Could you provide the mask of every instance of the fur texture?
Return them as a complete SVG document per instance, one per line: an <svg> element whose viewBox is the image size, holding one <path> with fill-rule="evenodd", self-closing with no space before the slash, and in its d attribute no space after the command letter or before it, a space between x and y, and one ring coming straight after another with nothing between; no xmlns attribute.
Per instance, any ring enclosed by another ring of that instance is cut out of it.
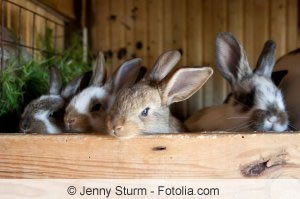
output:
<svg viewBox="0 0 300 199"><path fill-rule="evenodd" d="M62 85L60 75L57 69L51 68L50 80L49 85L49 94L41 96L37 99L32 101L25 107L20 124L20 131L24 133L41 133L54 134L61 133L65 130L63 120L64 111L66 104L70 98L84 86L82 81L87 74L82 75L76 78L69 83L62 92L64 94L60 95L60 90Z"/></svg>
<svg viewBox="0 0 300 199"><path fill-rule="evenodd" d="M69 131L76 132L98 132L103 133L106 129L106 124L105 122L106 114L114 100L118 92L124 88L132 85L136 80L138 76L140 67L141 59L136 58L128 61L121 65L116 71L111 78L106 81L106 73L104 55L101 53L99 53L96 64L93 71L93 75L89 86L80 93L73 98L67 107L64 119L66 125Z"/></svg>
<svg viewBox="0 0 300 199"><path fill-rule="evenodd" d="M274 41L267 41L262 52L254 72L250 67L245 53L243 48L231 33L222 33L217 36L216 45L217 66L224 78L230 83L232 92L230 96L226 100L226 104L218 106L207 108L191 116L185 123L188 129L192 131L197 131L206 130L213 131L217 130L222 131L273 131L280 132L287 129L288 121L288 116L285 107L283 95L273 82L271 76L275 61L275 51L276 45Z"/></svg>
<svg viewBox="0 0 300 199"><path fill-rule="evenodd" d="M169 109L169 105L173 103L185 100L199 90L212 74L212 69L208 67L200 68L191 68L179 69L173 74L167 76L170 71L174 68L180 58L180 53L176 51L168 51L159 57L155 65L152 70L144 80L129 88L125 88L117 95L116 100L109 112L107 119L107 128L110 135L121 137L128 137L143 134L166 133L173 133L182 132L185 130L182 124L176 118L172 116Z"/></svg>
<svg viewBox="0 0 300 199"><path fill-rule="evenodd" d="M300 118L299 101L300 69L299 65L300 61L300 50L298 49L297 49L281 57L277 62L275 67L275 71L279 71L276 73L280 73L280 71L282 71L281 73L286 75L278 86L282 89L283 95L284 93L288 113L289 115L290 120L289 125L289 129L295 131L299 131L300 129ZM281 80L282 76L279 76L279 80ZM286 71L285 73L283 72Z"/></svg>

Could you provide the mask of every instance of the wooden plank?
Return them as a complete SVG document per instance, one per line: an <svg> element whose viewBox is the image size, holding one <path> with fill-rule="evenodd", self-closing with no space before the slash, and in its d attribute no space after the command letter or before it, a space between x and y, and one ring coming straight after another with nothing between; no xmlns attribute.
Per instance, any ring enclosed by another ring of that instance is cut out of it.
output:
<svg viewBox="0 0 300 199"><path fill-rule="evenodd" d="M190 66L201 66L203 62L203 51L204 53L203 44L203 32L204 30L202 29L203 25L203 18L202 14L203 8L203 0L187 0L187 50L186 54L187 58L187 65ZM189 116L196 111L202 108L203 106L203 89L201 89L191 97L188 101L188 114Z"/></svg>
<svg viewBox="0 0 300 199"><path fill-rule="evenodd" d="M215 40L218 33L228 31L227 23L228 21L228 12L227 7L234 2L224 0L220 1L216 0L213 0L213 8L216 12L213 17L213 29L214 43L212 44L215 44ZM222 104L227 95L227 85L227 81L222 77L220 73L216 67L215 56L215 45L213 45L213 49L214 53L213 60L211 60L212 66L215 70L215 72L212 78L213 78L214 83L213 84L213 104Z"/></svg>
<svg viewBox="0 0 300 199"><path fill-rule="evenodd" d="M257 178L300 178L300 133L283 133L269 134L260 133L256 134L197 134L150 136L138 137L127 139L119 139L96 135L36 135L4 134L0 136L0 178L115 178L119 179L126 178L194 178L201 179L214 178L219 179L256 177ZM246 168L254 170L257 168L256 176L251 176Z"/></svg>
<svg viewBox="0 0 300 199"><path fill-rule="evenodd" d="M135 12L135 39L136 53L137 57L141 57L143 60L143 64L150 68L153 66L148 64L148 50L147 52L148 44L148 33L147 29L148 27L148 23L147 19L148 13L147 7L148 1L146 0L134 0Z"/></svg>
<svg viewBox="0 0 300 199"><path fill-rule="evenodd" d="M134 5L134 0L126 0L125 3L125 15L123 25L124 23L125 29L125 39L126 43L125 47L126 51L126 59L130 59L136 57L135 48L135 13L136 11Z"/></svg>
<svg viewBox="0 0 300 199"><path fill-rule="evenodd" d="M286 34L287 30L286 17L287 16L286 11L286 0L277 0L275 1L270 1L270 10L271 14L270 21L270 36L277 44L277 52L276 50L277 57L279 57L285 54L286 50Z"/></svg>
<svg viewBox="0 0 300 199"><path fill-rule="evenodd" d="M74 5L74 1L72 0L38 0L40 1L33 0L39 3L41 3L47 6L64 15L68 17L73 19L75 18ZM84 1L86 0L82 0Z"/></svg>
<svg viewBox="0 0 300 199"><path fill-rule="evenodd" d="M255 55L254 54L255 65L263 48L264 44L267 39L269 39L269 1L267 0L254 0L255 15L254 16L254 36L255 40L253 41L254 43L254 49Z"/></svg>
<svg viewBox="0 0 300 199"><path fill-rule="evenodd" d="M148 5L147 3L148 9L148 47L149 45L148 54L148 66L153 66L156 60L162 52L163 50L163 13L162 15L163 7L163 3L162 1L148 0Z"/></svg>
<svg viewBox="0 0 300 199"><path fill-rule="evenodd" d="M173 35L173 28L172 30L173 20L173 0L164 0L163 3L163 51L173 50L173 40L174 42Z"/></svg>
<svg viewBox="0 0 300 199"><path fill-rule="evenodd" d="M244 21L243 42L244 46L250 66L255 66L256 62L256 60L254 60L254 19L254 7L253 0L246 0L248 1L244 1Z"/></svg>
<svg viewBox="0 0 300 199"><path fill-rule="evenodd" d="M233 33L237 39L238 38L243 44L243 2L246 2L242 0L230 0L228 3L228 31Z"/></svg>
<svg viewBox="0 0 300 199"><path fill-rule="evenodd" d="M187 60L187 49L186 45L187 45L186 24L186 1L184 0L173 0L172 3L172 29L171 29L173 33L173 46L172 44L173 49L179 50L181 52L182 56L176 67L178 68L179 67L186 66ZM183 120L187 118L188 110L188 106L187 101L183 101L172 105L172 111L175 116Z"/></svg>
<svg viewBox="0 0 300 199"><path fill-rule="evenodd" d="M97 0L93 0L92 3L91 8L91 12L90 17L92 18L94 26L91 26L90 31L92 36L92 40L91 44L93 49L97 51L101 51L105 52L106 56L106 62L107 70L110 71L111 69L112 58L111 43L111 27L109 21L110 13L110 9L109 0L103 0L99 1Z"/></svg>
<svg viewBox="0 0 300 199"><path fill-rule="evenodd" d="M296 0L287 0L287 7L286 5L287 11L286 10L287 16L287 35L286 33L287 39L287 43L286 41L287 47L286 45L287 51L295 50L293 49L297 48L298 32L298 1Z"/></svg>
<svg viewBox="0 0 300 199"><path fill-rule="evenodd" d="M204 1L203 8L204 8L203 13L203 27L204 31L203 40L204 41L203 45L203 49L205 49L203 57L204 65L209 65L213 66L215 55L215 50L214 52L215 46L215 39L216 35L212 34L213 30L213 8L212 1ZM204 90L204 107L213 105L213 96L214 90L213 92L214 84L214 79L210 78L204 86L203 88ZM215 72L216 68L214 67Z"/></svg>
<svg viewBox="0 0 300 199"><path fill-rule="evenodd" d="M125 30L124 21L125 1L123 0L110 0L110 9L111 7L110 13L111 33L111 47L113 55L112 58L112 67L110 71L109 69L109 74L113 74L112 73L117 67L123 63L126 57L124 52L125 46Z"/></svg>

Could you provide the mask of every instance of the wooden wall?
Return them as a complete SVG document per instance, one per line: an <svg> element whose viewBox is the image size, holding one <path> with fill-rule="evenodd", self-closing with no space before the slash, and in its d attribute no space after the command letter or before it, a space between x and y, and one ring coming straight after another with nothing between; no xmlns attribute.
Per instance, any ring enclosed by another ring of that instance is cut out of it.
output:
<svg viewBox="0 0 300 199"><path fill-rule="evenodd" d="M27 0L10 0L8 1L4 0L0 2L4 2L4 17L3 21L5 27L18 37L22 41L24 45L31 47L37 48L41 48L40 44L41 38L45 37L46 29L48 28L52 30L56 39L56 44L52 45L56 45L57 49L63 49L64 45L64 20L59 16L54 14L40 4L38 5L31 1ZM22 9L17 5L21 5L23 7ZM44 17L45 17L51 20L46 20ZM32 50L26 49L30 52ZM2 11L0 8L0 12Z"/></svg>
<svg viewBox="0 0 300 199"><path fill-rule="evenodd" d="M277 57L297 47L297 0L92 0L91 7L89 14L92 26L90 27L93 49L105 51L110 58L107 60L110 73L125 60L134 57L142 57L144 65L151 67L158 56L164 51L171 49L179 49L183 52L183 56L179 66L186 65L209 65L215 68L215 40L217 32L226 31L233 32L236 36L244 45L250 62L253 67L264 44L267 39L274 39L278 45ZM211 79L189 102L185 104L185 113L209 105L222 103L226 95L228 88L227 84L220 76L219 72L215 70L215 74Z"/></svg>

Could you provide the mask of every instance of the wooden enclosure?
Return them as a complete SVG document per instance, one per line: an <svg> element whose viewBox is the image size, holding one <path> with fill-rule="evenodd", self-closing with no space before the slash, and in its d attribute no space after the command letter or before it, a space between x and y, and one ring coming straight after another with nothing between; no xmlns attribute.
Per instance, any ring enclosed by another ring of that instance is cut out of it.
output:
<svg viewBox="0 0 300 199"><path fill-rule="evenodd" d="M172 49L179 49L183 54L182 60L178 66L193 65L198 66L209 65L216 69L215 63L215 39L218 32L226 31L233 32L238 39L243 43L251 65L254 67L266 39L274 39L278 44L277 57L298 47L298 0L158 0L92 0L89 16L92 45L95 50L101 50L106 52L108 56L109 71L112 71L125 60L134 57L142 57L144 65L151 68L158 56L164 51ZM215 74L204 87L191 99L185 105L183 111L185 115L203 107L222 103L227 93L227 83L215 69Z"/></svg>
<svg viewBox="0 0 300 199"><path fill-rule="evenodd" d="M121 139L93 134L38 135L0 134L0 178L114 178L118 179L129 178L193 178L204 179L213 178L217 179L250 178L300 178L300 133L244 133L228 134L224 132L201 132L203 133L141 136L127 139ZM135 57L143 57L143 64L150 69L159 55L166 50L177 49L182 52L182 59L177 67L211 65L215 70L215 74L204 87L187 102L182 104L182 114L186 116L203 107L222 103L228 91L228 86L217 70L215 64L215 39L218 32L226 31L233 32L245 47L250 64L254 66L266 40L273 39L278 43L277 57L300 46L298 32L298 0L91 0L86 2L87 10L86 14L88 29L93 50L105 51L109 74L125 60ZM32 40L32 27L36 28L36 34L44 35L47 27L53 29L57 28L41 18L33 19L33 15L28 12L21 13L21 21L19 17L20 11L7 3L3 20L8 28L17 31L21 30L21 39L27 44L36 47L37 43ZM62 15L72 19L75 15L73 1L51 0L35 1L10 0L49 18L62 25L66 19ZM63 49L65 32L62 27L56 36L59 48ZM43 3L57 12L56 14L35 3Z"/></svg>
<svg viewBox="0 0 300 199"><path fill-rule="evenodd" d="M273 178L300 178L300 134L296 133L268 134L216 134L211 133L207 134L188 134L134 137L129 139L121 139L105 136L91 135L0 135L0 178L84 178L93 179L97 178L110 179L127 179L138 178L142 179L155 178L163 179L168 178L179 179L177 178L218 179Z"/></svg>
<svg viewBox="0 0 300 199"><path fill-rule="evenodd" d="M2 22L3 22L4 26L22 42L24 46L27 46L27 51L31 52L31 48L41 49L40 43L41 39L45 38L47 29L52 30L54 37L53 42L56 42L53 44L58 50L62 50L64 48L65 34L64 35L65 27L65 22L74 18L73 2L72 0L62 1L50 1L44 0L40 1L16 0L4 0L0 2L4 7L4 13L0 15L4 17Z"/></svg>

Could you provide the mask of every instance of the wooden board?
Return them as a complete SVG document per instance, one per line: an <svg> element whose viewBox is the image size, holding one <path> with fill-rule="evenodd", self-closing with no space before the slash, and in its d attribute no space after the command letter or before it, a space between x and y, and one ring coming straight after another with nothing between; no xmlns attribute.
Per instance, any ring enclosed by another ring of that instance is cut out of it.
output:
<svg viewBox="0 0 300 199"><path fill-rule="evenodd" d="M127 139L120 139L95 135L36 135L4 134L0 135L0 178L115 178L119 179L126 178L197 178L201 179L214 178L220 179L237 178L300 178L300 133L264 134L189 134L139 137Z"/></svg>
<svg viewBox="0 0 300 199"><path fill-rule="evenodd" d="M163 2L161 1L149 0L147 1L148 17L148 44L147 48L148 56L148 67L152 67L159 56L162 53L163 47Z"/></svg>
<svg viewBox="0 0 300 199"><path fill-rule="evenodd" d="M184 115L190 115L193 111L204 107L222 103L227 94L229 87L225 80L221 76L215 64L215 41L217 32L226 31L232 32L240 40L246 51L251 66L255 66L259 55L261 52L265 42L269 39L275 39L278 45L277 54L281 55L299 46L298 41L298 0L197 0L130 0L125 2L125 14L121 20L130 25L129 14L133 10L134 19L133 23L134 31L129 30L125 32L125 41L120 43L111 40L119 36L120 31L115 31L103 36L103 40L99 41L99 37L94 34L92 38L92 44L110 41L115 42L114 46L111 44L107 45L109 49L123 47L123 42L128 46L128 52L134 51L134 55L143 59L143 64L150 69L157 58L164 50L183 48L184 55L179 65L211 65L215 70L215 74L206 84L198 94L185 106L179 111ZM103 24L98 21L91 26L97 26L98 31L109 29L110 25ZM99 10L106 5L107 0L92 0ZM133 38L135 41L135 52L131 45ZM96 15L106 15L106 12L97 12Z"/></svg>
<svg viewBox="0 0 300 199"><path fill-rule="evenodd" d="M187 58L187 65L190 66L201 66L203 62L203 55L204 49L202 48L203 44L203 31L202 27L203 19L202 13L203 9L203 0L188 0L187 3L187 50L186 54ZM191 97L188 101L188 114L189 116L197 110L201 109L203 106L203 89L201 89Z"/></svg>
<svg viewBox="0 0 300 199"><path fill-rule="evenodd" d="M135 12L135 39L136 53L137 57L141 57L143 60L143 65L150 68L153 65L149 66L148 63L148 54L147 50L148 46L148 33L147 29L148 25L147 19L148 13L147 4L147 0L134 0Z"/></svg>
<svg viewBox="0 0 300 199"><path fill-rule="evenodd" d="M73 19L75 18L74 7L74 0L42 0L36 1L38 0L32 0L37 3L41 3L47 6L64 15L68 17ZM86 0L82 0L84 1Z"/></svg>
<svg viewBox="0 0 300 199"><path fill-rule="evenodd" d="M270 38L276 41L277 45L277 58L283 55L286 51L286 31L287 27L285 23L286 23L286 17L287 15L286 10L287 12L286 5L286 0L277 0L275 1L270 1L270 7L271 7L270 11L271 16L270 21L272 22L271 25L270 31L271 35Z"/></svg>

